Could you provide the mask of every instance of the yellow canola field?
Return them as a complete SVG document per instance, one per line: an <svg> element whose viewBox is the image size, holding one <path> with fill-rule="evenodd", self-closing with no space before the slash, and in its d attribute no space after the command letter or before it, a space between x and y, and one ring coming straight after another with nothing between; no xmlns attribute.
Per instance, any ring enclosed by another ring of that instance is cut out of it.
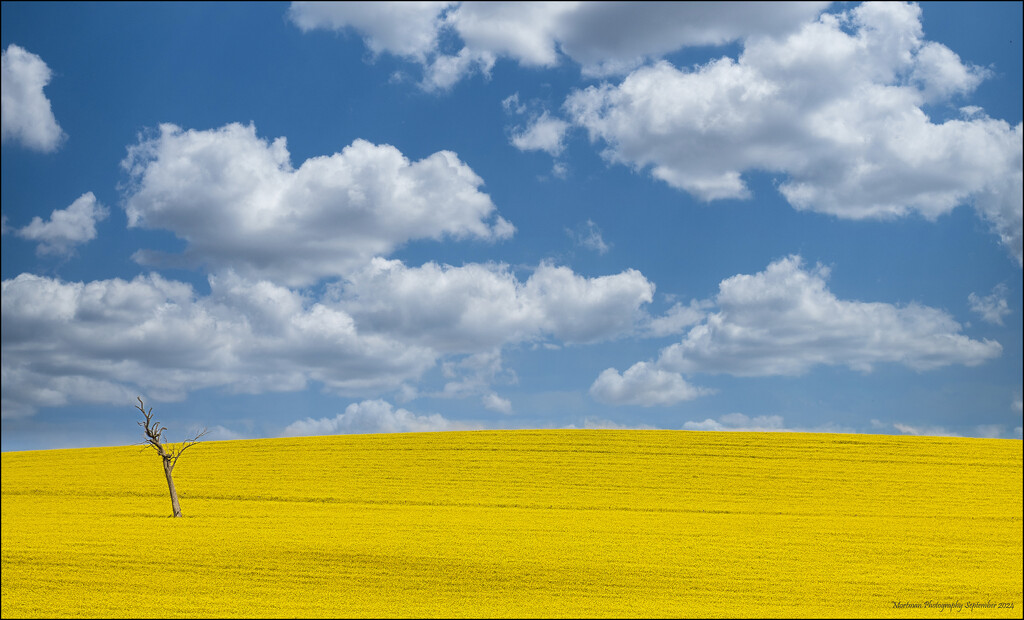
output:
<svg viewBox="0 0 1024 620"><path fill-rule="evenodd" d="M131 447L2 453L2 617L526 617L1018 617L1022 614L1022 441L865 435L662 431L549 430L454 432L205 442L185 453L174 473L185 518L174 519L159 460L153 452Z"/></svg>

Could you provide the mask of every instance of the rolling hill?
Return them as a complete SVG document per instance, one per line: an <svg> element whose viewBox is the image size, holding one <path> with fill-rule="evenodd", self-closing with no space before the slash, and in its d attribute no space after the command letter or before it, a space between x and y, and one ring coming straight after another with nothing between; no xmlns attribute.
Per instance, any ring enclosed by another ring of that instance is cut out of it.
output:
<svg viewBox="0 0 1024 620"><path fill-rule="evenodd" d="M159 458L139 446L2 453L2 617L352 617L647 616L896 617L949 616L948 602L970 617L1022 617L1022 441L829 434L582 430L540 430L353 435L201 443L183 456L174 473L185 518L173 519Z"/></svg>

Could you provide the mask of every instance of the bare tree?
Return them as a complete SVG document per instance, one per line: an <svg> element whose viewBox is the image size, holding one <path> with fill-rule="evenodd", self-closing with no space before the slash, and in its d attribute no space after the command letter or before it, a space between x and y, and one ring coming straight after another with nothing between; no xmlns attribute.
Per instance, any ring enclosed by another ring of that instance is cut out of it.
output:
<svg viewBox="0 0 1024 620"><path fill-rule="evenodd" d="M208 432L205 428L195 436L186 440L180 445L176 447L164 443L162 436L167 427L161 427L159 422L153 420L152 407L147 411L141 397L137 397L139 404L135 407L140 410L145 418L145 422L141 421L137 423L144 428L145 440L141 444L153 447L162 459L164 471L168 485L171 499L174 517L182 517L176 489L172 475L173 470L179 458L184 451L197 443Z"/></svg>

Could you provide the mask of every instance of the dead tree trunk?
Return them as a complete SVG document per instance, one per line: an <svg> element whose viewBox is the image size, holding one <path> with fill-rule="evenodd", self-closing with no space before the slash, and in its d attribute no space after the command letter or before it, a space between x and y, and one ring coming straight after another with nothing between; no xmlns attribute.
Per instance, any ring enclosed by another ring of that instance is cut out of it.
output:
<svg viewBox="0 0 1024 620"><path fill-rule="evenodd" d="M167 429L154 420L152 414L152 407L147 411L140 396L136 408L140 410L145 418L145 422L137 422L144 429L145 437L143 444L153 447L161 458L165 475L168 485L174 517L182 517L178 496L172 474L174 468L180 455L188 448L196 444L200 438L207 433L206 428L191 439L186 439L179 447L175 448L163 442L162 435Z"/></svg>
<svg viewBox="0 0 1024 620"><path fill-rule="evenodd" d="M182 515L175 485L172 477L173 466L165 460L163 465L164 471L168 485L171 499L173 514L174 517L181 517Z"/></svg>

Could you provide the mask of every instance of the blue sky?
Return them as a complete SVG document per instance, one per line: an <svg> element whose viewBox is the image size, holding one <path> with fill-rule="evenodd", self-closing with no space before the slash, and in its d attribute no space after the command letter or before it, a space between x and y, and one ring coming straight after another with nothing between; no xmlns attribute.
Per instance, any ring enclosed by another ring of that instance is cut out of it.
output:
<svg viewBox="0 0 1024 620"><path fill-rule="evenodd" d="M121 445L137 441L135 397L141 394L176 439L201 426L215 439L486 428L639 428L848 432L1020 438L1022 421L1022 3L716 3L442 4L139 3L3 3L0 35L3 52L2 241L2 450Z"/></svg>

